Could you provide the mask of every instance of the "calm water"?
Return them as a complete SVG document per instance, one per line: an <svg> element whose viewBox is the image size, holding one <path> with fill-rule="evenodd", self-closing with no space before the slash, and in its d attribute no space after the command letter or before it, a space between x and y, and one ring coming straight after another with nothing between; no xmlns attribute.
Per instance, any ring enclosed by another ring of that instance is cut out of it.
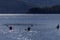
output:
<svg viewBox="0 0 60 40"><path fill-rule="evenodd" d="M21 14L23 15L20 14L18 15L0 15L0 40L60 40L60 28L58 31L56 28L57 25L60 24L60 14ZM7 26L3 26L3 24L16 24L14 23L18 24L16 23L23 24L40 24L38 25L34 25L31 30L33 32L26 32L23 30L29 26L22 26L24 25L20 26L15 26L11 25L13 26L13 30L15 31L9 32L9 30Z"/></svg>

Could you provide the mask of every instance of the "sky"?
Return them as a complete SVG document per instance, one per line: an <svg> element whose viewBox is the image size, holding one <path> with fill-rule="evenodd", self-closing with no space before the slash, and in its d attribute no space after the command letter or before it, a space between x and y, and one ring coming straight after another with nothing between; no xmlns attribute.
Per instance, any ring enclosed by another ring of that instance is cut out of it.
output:
<svg viewBox="0 0 60 40"><path fill-rule="evenodd" d="M5 12L7 13L12 12L12 13L15 12L19 13L20 11L21 13L24 12L24 13L28 11L29 8L39 6L37 7L42 7L49 6L56 5L60 4L60 0L0 0L0 13L2 12L6 13Z"/></svg>
<svg viewBox="0 0 60 40"><path fill-rule="evenodd" d="M5 4L3 3L7 4L5 3L15 4L16 5L15 1L16 2L20 2L21 1L29 3L31 3L32 6L32 4L37 5L51 5L60 4L60 0L0 0L0 3Z"/></svg>
<svg viewBox="0 0 60 40"><path fill-rule="evenodd" d="M21 0L27 2L34 4L38 6L48 6L60 4L60 0Z"/></svg>

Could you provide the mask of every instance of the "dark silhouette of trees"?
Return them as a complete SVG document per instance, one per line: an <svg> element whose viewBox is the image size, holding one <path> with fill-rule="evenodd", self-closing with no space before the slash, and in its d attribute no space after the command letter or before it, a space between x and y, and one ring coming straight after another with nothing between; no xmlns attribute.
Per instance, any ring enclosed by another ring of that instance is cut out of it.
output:
<svg viewBox="0 0 60 40"><path fill-rule="evenodd" d="M34 8L30 8L27 13L40 13L41 12L41 8L39 7L32 7Z"/></svg>
<svg viewBox="0 0 60 40"><path fill-rule="evenodd" d="M29 9L27 13L35 13L33 14L38 13L60 13L60 5L56 5L54 6L41 8L39 7L33 7Z"/></svg>

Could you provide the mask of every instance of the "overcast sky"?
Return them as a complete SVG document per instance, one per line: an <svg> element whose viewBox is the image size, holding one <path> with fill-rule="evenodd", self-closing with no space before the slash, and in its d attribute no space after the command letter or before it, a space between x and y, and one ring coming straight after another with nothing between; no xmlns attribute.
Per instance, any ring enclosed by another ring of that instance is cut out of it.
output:
<svg viewBox="0 0 60 40"><path fill-rule="evenodd" d="M60 4L60 0L21 0L23 1L31 3L36 5L43 6L55 5Z"/></svg>
<svg viewBox="0 0 60 40"><path fill-rule="evenodd" d="M24 12L24 13L28 11L28 9L32 7L33 5L33 7L36 6L42 7L43 5L43 7L48 6L56 5L60 4L60 0L0 0L0 12Z"/></svg>

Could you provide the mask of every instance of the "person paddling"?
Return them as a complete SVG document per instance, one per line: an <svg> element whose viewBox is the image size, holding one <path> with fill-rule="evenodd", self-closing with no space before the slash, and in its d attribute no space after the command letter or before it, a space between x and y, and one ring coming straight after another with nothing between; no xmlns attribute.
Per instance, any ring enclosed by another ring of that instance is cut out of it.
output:
<svg viewBox="0 0 60 40"><path fill-rule="evenodd" d="M59 29L59 23L56 28Z"/></svg>
<svg viewBox="0 0 60 40"><path fill-rule="evenodd" d="M27 29L24 30L29 32L31 29L29 26Z"/></svg>

